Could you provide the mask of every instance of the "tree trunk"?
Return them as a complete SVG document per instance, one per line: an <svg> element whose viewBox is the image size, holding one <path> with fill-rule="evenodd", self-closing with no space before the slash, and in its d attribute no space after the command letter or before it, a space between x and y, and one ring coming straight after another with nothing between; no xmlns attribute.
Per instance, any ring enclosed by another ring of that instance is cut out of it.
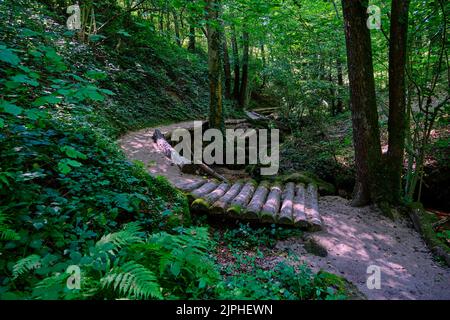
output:
<svg viewBox="0 0 450 320"><path fill-rule="evenodd" d="M170 38L170 10L168 1L167 0L165 5L166 23L166 36L169 40Z"/></svg>
<svg viewBox="0 0 450 320"><path fill-rule="evenodd" d="M192 23L191 25L190 23L189 30L189 35L188 50L192 52L194 52L196 48L196 30Z"/></svg>
<svg viewBox="0 0 450 320"><path fill-rule="evenodd" d="M177 45L181 47L180 29L179 26L178 17L176 12L175 9L172 9L172 13L174 21L175 36L175 40L177 44Z"/></svg>
<svg viewBox="0 0 450 320"><path fill-rule="evenodd" d="M367 204L371 201L377 201L379 193L378 181L377 177L379 173L381 157L381 151L374 79L372 59L370 32L366 25L367 15L367 1L357 0L342 0L342 4L344 16L349 79L350 85L350 94L355 154L356 177L352 203L353 206L362 206Z"/></svg>
<svg viewBox="0 0 450 320"><path fill-rule="evenodd" d="M331 63L332 65L332 60L330 63L330 67L328 71L328 80L330 88L329 87L329 92L331 104L330 112L332 116L335 116L337 114L336 105L336 94L333 82L332 70Z"/></svg>
<svg viewBox="0 0 450 320"><path fill-rule="evenodd" d="M219 4L218 0L207 0L208 24L207 23L208 46L208 73L210 93L209 114L209 124L210 128L214 128L222 130L224 129L224 125L222 105L222 92L221 69L221 60L220 54L222 42L221 41L220 32L217 28L219 15Z"/></svg>
<svg viewBox="0 0 450 320"><path fill-rule="evenodd" d="M261 51L261 56L263 69L262 74L262 81L261 88L264 88L266 85L267 78L266 73L267 62L266 59L265 48L264 43L261 43L260 47Z"/></svg>
<svg viewBox="0 0 450 320"><path fill-rule="evenodd" d="M164 30L163 12L162 9L159 14L159 31L161 35L163 34Z"/></svg>
<svg viewBox="0 0 450 320"><path fill-rule="evenodd" d="M343 81L343 77L342 62L340 57L338 55L336 62L338 86L337 91L337 98L336 113L342 113L343 111L343 101L342 97Z"/></svg>
<svg viewBox="0 0 450 320"><path fill-rule="evenodd" d="M390 198L391 203L398 203L401 196L401 176L403 164L405 141L405 106L406 102L405 83L405 76L407 41L408 19L409 0L392 1L391 11L390 30L389 63L389 100L388 137L387 170L388 190L387 194Z"/></svg>
<svg viewBox="0 0 450 320"><path fill-rule="evenodd" d="M227 42L226 38L225 29L223 32L223 58L225 82L225 97L228 99L232 98L231 97L231 70L229 58Z"/></svg>
<svg viewBox="0 0 450 320"><path fill-rule="evenodd" d="M242 72L241 85L239 91L239 104L240 108L244 108L246 105L247 96L248 76L249 51L249 33L248 31L244 31L243 34L243 47L242 68ZM245 26L244 25L244 30L245 30Z"/></svg>
<svg viewBox="0 0 450 320"><path fill-rule="evenodd" d="M231 39L233 56L234 76L233 98L237 101L239 100L240 80L240 69L239 56L237 40L236 35L235 27L232 25L232 35Z"/></svg>

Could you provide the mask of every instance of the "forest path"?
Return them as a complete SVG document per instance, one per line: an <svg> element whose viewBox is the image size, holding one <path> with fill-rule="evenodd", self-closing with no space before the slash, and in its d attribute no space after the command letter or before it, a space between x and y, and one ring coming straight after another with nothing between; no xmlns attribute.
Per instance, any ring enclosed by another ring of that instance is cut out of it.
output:
<svg viewBox="0 0 450 320"><path fill-rule="evenodd" d="M393 221L381 215L379 211L369 206L360 208L350 207L346 199L335 196L325 196L319 198L319 209L324 220L325 230L309 234L314 241L326 249L329 254L325 257L320 257L307 252L304 247L304 243L299 239L294 238L278 242L275 251L286 251L291 252L315 270L323 269L343 276L357 286L360 291L370 299L450 299L450 268L441 266L434 260L432 254L420 236L412 227L410 222L406 220ZM381 275L381 288L369 290L367 286L367 269L371 264L380 267ZM273 256L273 260L268 264L269 268L278 260L279 254Z"/></svg>
<svg viewBox="0 0 450 320"><path fill-rule="evenodd" d="M182 173L177 166L172 163L159 149L157 145L152 138L155 129L160 129L163 134L173 131L174 129L181 128L189 129L193 127L193 121L187 121L163 126L159 126L156 128L148 128L133 132L127 133L118 140L118 144L130 160L135 160L142 161L150 174L155 175L160 175L165 176L173 185L200 180L199 176L192 174Z"/></svg>
<svg viewBox="0 0 450 320"><path fill-rule="evenodd" d="M400 221L394 222L384 217L372 207L353 208L348 205L348 201L340 197L332 196L319 197L319 210L324 221L325 230L309 234L314 240L326 249L329 254L324 258L307 252L304 247L304 241L298 237L278 242L272 253L259 262L265 267L270 268L285 258L282 251L291 252L315 270L323 269L343 276L354 284L370 299L450 299L450 268L443 267L433 260L433 256L419 235L410 225L409 221ZM151 175L164 175L172 184L197 180L199 176L183 173L160 152L152 139L154 128L148 128L134 132L130 132L119 139L118 143L130 160L141 160ZM369 265L379 266L381 270L381 289L368 289L366 283L368 275L367 270ZM176 128L191 128L194 122L189 121L158 127L163 133L171 131Z"/></svg>

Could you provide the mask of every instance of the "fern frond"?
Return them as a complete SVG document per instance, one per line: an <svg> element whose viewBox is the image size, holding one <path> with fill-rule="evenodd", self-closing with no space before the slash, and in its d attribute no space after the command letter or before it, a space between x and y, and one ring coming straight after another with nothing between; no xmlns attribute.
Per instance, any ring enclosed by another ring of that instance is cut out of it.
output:
<svg viewBox="0 0 450 320"><path fill-rule="evenodd" d="M7 241L15 240L19 240L20 238L20 237L16 231L9 229L5 229L1 230L0 228L0 240Z"/></svg>
<svg viewBox="0 0 450 320"><path fill-rule="evenodd" d="M16 279L23 274L31 271L40 267L41 265L41 257L38 255L34 254L27 257L21 259L17 261L15 265L13 267L13 279Z"/></svg>
<svg viewBox="0 0 450 320"><path fill-rule="evenodd" d="M20 238L18 234L18 233L11 229L9 227L7 224L8 220L6 215L4 213L0 212L0 240L7 241L13 240L17 240Z"/></svg>
<svg viewBox="0 0 450 320"><path fill-rule="evenodd" d="M106 250L112 254L118 251L123 247L135 243L143 243L143 237L139 223L135 222L124 225L123 230L105 235L96 243L96 248L100 250Z"/></svg>
<svg viewBox="0 0 450 320"><path fill-rule="evenodd" d="M69 275L66 273L58 273L51 276L45 278L34 285L32 295L33 299L46 300L52 300L59 299L67 285L66 282Z"/></svg>
<svg viewBox="0 0 450 320"><path fill-rule="evenodd" d="M122 297L129 297L137 299L146 299L150 297L161 299L162 296L158 282L153 272L146 268L144 266L133 261L129 261L121 266L113 269L104 277L100 281L103 288L111 288Z"/></svg>

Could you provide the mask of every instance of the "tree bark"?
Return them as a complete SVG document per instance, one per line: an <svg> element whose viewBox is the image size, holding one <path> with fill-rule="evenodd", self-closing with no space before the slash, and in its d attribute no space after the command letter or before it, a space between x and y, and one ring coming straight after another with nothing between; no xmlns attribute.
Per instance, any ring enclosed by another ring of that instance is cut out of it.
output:
<svg viewBox="0 0 450 320"><path fill-rule="evenodd" d="M192 52L194 52L196 48L196 30L192 23L191 25L190 23L189 30L189 35L188 50Z"/></svg>
<svg viewBox="0 0 450 320"><path fill-rule="evenodd" d="M275 222L277 217L277 214L280 208L281 200L281 185L275 184L277 185L272 186L268 195L265 203L262 208L260 213L261 221L264 222Z"/></svg>
<svg viewBox="0 0 450 320"><path fill-rule="evenodd" d="M228 99L232 98L231 97L231 69L228 51L228 47L227 43L225 29L223 32L223 60L225 83L225 97Z"/></svg>
<svg viewBox="0 0 450 320"><path fill-rule="evenodd" d="M366 25L367 15L366 11L368 1L358 0L342 0L342 4L344 16L350 91L353 131L353 138L355 153L356 176L352 202L352 206L363 206L372 201L377 201L379 195L378 176L380 167L381 153L377 110L371 46L370 32Z"/></svg>
<svg viewBox="0 0 450 320"><path fill-rule="evenodd" d="M178 16L175 10L176 9L172 9L172 14L174 22L175 36L175 40L177 45L181 47L180 29L179 27Z"/></svg>
<svg viewBox="0 0 450 320"><path fill-rule="evenodd" d="M388 130L388 137L387 170L388 190L387 194L390 198L391 203L398 203L401 196L401 175L403 166L403 162L405 143L405 131L406 127L405 110L406 103L405 80L408 21L409 0L392 1L391 11L390 28L389 63L389 107Z"/></svg>
<svg viewBox="0 0 450 320"><path fill-rule="evenodd" d="M295 193L295 184L292 182L290 182L285 185L285 189L282 194L282 203L279 215L278 221L281 223L288 224L292 224L293 222L293 204Z"/></svg>
<svg viewBox="0 0 450 320"><path fill-rule="evenodd" d="M208 73L210 94L209 113L209 124L210 128L215 128L220 130L224 130L224 124L222 102L222 87L221 56L220 52L222 43L220 37L221 32L217 28L219 17L219 13L220 9L218 0L208 0L206 9L208 14L207 34L208 48Z"/></svg>
<svg viewBox="0 0 450 320"><path fill-rule="evenodd" d="M243 46L242 69L242 74L241 83L239 91L239 104L240 108L244 108L246 106L248 81L248 74L249 52L249 33L248 31L244 31L243 34ZM245 26L244 25L244 30L245 30Z"/></svg>
<svg viewBox="0 0 450 320"><path fill-rule="evenodd" d="M265 48L264 43L261 43L260 47L261 53L262 64L263 68L262 75L262 81L261 88L264 88L266 85L267 78L266 73L267 61L265 52Z"/></svg>
<svg viewBox="0 0 450 320"><path fill-rule="evenodd" d="M162 9L159 14L159 31L161 35L163 34L164 30L163 12Z"/></svg>
<svg viewBox="0 0 450 320"><path fill-rule="evenodd" d="M240 100L239 99L240 81L240 69L239 54L237 40L235 28L232 24L232 34L231 38L232 50L233 57L234 75L234 79L233 96L236 101Z"/></svg>
<svg viewBox="0 0 450 320"><path fill-rule="evenodd" d="M343 75L342 62L339 56L338 55L336 62L338 86L337 91L337 98L336 113L342 113L344 108L343 105L342 92L343 84Z"/></svg>

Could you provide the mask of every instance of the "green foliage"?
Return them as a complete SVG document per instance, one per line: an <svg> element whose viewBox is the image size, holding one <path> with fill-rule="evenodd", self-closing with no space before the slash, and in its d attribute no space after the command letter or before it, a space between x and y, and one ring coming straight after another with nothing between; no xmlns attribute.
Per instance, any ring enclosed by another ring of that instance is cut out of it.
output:
<svg viewBox="0 0 450 320"><path fill-rule="evenodd" d="M16 262L14 266L13 267L13 279L15 279L25 273L38 268L41 266L41 257L35 254L34 254L27 257L23 258Z"/></svg>
<svg viewBox="0 0 450 320"><path fill-rule="evenodd" d="M274 225L271 225L271 227L255 228L250 227L249 225L240 223L238 227L233 229L228 229L221 233L220 231L216 231L215 236L216 241L227 244L227 246L235 248L253 249L260 247L273 247L277 241L300 235L301 231L294 229L288 229Z"/></svg>
<svg viewBox="0 0 450 320"><path fill-rule="evenodd" d="M284 262L277 264L274 268L268 269L263 269L253 262L251 266L253 271L250 273L237 273L233 270L229 271L229 275L226 279L223 284L219 285L217 290L219 299L265 299L278 300L282 299L291 300L327 300L346 299L346 290L342 284L342 279L334 275L328 273L320 272L316 274L309 268L305 264L295 268L292 264Z"/></svg>
<svg viewBox="0 0 450 320"><path fill-rule="evenodd" d="M293 136L284 143L280 148L280 154L281 162L280 169L282 173L290 174L293 172L303 172L301 176L312 174L310 177L306 176L304 182L312 182L316 181L323 193L330 194L334 193L333 186L338 189L343 189L351 192L354 182L354 167L352 137L351 125L348 112L336 117L326 116L318 118L303 119L302 126L299 130L294 132Z"/></svg>
<svg viewBox="0 0 450 320"><path fill-rule="evenodd" d="M137 299L146 299L150 297L157 298L162 298L157 281L157 279L152 271L137 263L131 261L122 265L118 268L114 268L104 277L100 281L101 284L105 289L113 287L113 290L117 292L119 296L131 296Z"/></svg>
<svg viewBox="0 0 450 320"><path fill-rule="evenodd" d="M159 233L148 236L137 223L128 223L121 230L103 236L94 244L82 251L71 251L67 258L61 261L49 256L42 257L35 254L17 261L14 265L12 283L16 286L27 282L31 292L13 292L2 293L6 297L13 294L22 295L22 298L45 299L97 299L104 298L111 299L116 298L139 299L161 299L198 298L205 294L208 290L220 280L214 265L208 258L208 252L210 244L207 228L192 228L180 230L178 234ZM80 268L80 288L69 288L67 284L71 274L68 267L74 265Z"/></svg>
<svg viewBox="0 0 450 320"><path fill-rule="evenodd" d="M207 253L212 247L207 228L191 228L189 229L180 229L178 234L159 233L151 235L147 243L133 246L133 250L135 259L146 265L153 265L154 270L158 270L160 282L163 288L170 288L164 292L165 297L170 299L177 298L207 298L206 294L219 280L219 275L215 267Z"/></svg>
<svg viewBox="0 0 450 320"><path fill-rule="evenodd" d="M20 238L19 237L18 233L11 229L10 224L10 222L7 216L0 211L0 241L18 240ZM3 180L5 184L7 183L7 179ZM1 175L0 178L1 180Z"/></svg>
<svg viewBox="0 0 450 320"><path fill-rule="evenodd" d="M100 282L97 271L130 274L122 284L120 296L141 297L159 296L151 287L152 280L142 269L122 266L111 253L123 252L122 247L138 241L145 242L132 223L124 230L116 232L124 223L136 221L148 231L170 229L189 222L186 199L163 179L150 177L143 168L127 161L109 136L111 126L96 110L103 109L106 98L114 92L99 87L99 80L105 79L104 73L94 68L80 69L73 65L65 46L70 44L61 40L62 35L52 32L43 32L42 25L43 17L38 11L34 16L26 6L12 5L17 19L7 23L10 7L2 2L0 15L2 36L0 67L0 88L2 95L0 102L0 215L0 296L7 298L81 298L99 294ZM87 275L85 289L80 295L67 291L65 269L72 264L80 264ZM110 234L110 238L103 238L96 244L100 234ZM138 281L141 286L134 289Z"/></svg>

